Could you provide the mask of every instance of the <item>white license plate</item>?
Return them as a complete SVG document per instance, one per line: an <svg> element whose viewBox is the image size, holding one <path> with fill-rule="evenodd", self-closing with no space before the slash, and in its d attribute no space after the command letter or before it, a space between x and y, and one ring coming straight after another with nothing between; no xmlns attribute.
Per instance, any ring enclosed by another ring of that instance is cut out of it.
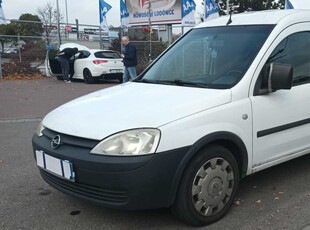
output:
<svg viewBox="0 0 310 230"><path fill-rule="evenodd" d="M120 73L124 72L120 69L114 69L109 71L111 72L109 73Z"/></svg>
<svg viewBox="0 0 310 230"><path fill-rule="evenodd" d="M63 160L56 158L44 153L43 151L36 150L36 155L37 165L41 168L58 176L69 180L74 181L75 177L75 175L73 171L73 167L72 163L66 160Z"/></svg>

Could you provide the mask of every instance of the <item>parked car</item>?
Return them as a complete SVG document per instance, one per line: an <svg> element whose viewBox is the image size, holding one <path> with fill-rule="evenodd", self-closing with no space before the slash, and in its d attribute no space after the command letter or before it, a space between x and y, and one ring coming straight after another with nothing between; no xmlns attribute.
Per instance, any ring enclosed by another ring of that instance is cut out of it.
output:
<svg viewBox="0 0 310 230"><path fill-rule="evenodd" d="M33 150L41 175L45 181L58 190L76 197L109 207L134 210L170 207L181 220L195 226L201 226L215 222L225 215L234 201L240 180L246 176L267 168L306 154L310 152L310 109L308 105L310 98L310 10L277 10L232 15L232 23L228 23L229 17L222 17L200 24L178 40L148 67L138 78L131 82L92 93L68 103L49 113L43 120L33 138Z"/></svg>
<svg viewBox="0 0 310 230"><path fill-rule="evenodd" d="M72 57L69 63L70 65L70 79L84 79L86 83L90 84L100 79L109 80L119 80L122 84L122 78L124 70L124 66L120 55L118 52L109 50L89 49L85 47L75 44L69 43L71 44L65 44L60 47L60 51L65 48L72 47L70 48L77 47L80 51ZM56 76L58 80L63 80L61 73L61 68L60 63L57 59L57 51L51 50L47 52L46 65L47 69L51 76Z"/></svg>
<svg viewBox="0 0 310 230"><path fill-rule="evenodd" d="M9 54L13 53L17 53L17 48L4 48L4 53Z"/></svg>

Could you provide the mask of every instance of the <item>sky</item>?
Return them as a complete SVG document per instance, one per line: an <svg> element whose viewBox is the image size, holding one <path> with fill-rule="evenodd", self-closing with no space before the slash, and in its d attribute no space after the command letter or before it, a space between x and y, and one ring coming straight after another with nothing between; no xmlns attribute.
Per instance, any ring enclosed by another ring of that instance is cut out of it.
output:
<svg viewBox="0 0 310 230"><path fill-rule="evenodd" d="M82 24L99 25L99 0L67 0L68 6L68 13L69 23L75 23L75 19L79 19L79 23ZM2 5L5 15L7 19L17 19L21 14L26 13L36 14L37 8L49 2L53 3L56 7L56 0L2 0ZM120 18L119 14L120 2L119 0L104 0L112 6L112 9L108 12L107 17L108 23L114 26L120 26ZM305 8L310 9L310 0L290 0L294 7L297 9ZM65 15L65 0L59 0L60 7L60 11ZM200 0L195 0L196 2L200 2Z"/></svg>

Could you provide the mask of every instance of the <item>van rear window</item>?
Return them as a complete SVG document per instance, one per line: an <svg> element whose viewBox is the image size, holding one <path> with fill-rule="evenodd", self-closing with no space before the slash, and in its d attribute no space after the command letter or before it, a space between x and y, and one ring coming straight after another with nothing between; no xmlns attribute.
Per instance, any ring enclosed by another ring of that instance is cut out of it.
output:
<svg viewBox="0 0 310 230"><path fill-rule="evenodd" d="M98 58L104 58L117 59L121 58L120 54L118 52L112 51L102 51L94 53L95 57Z"/></svg>

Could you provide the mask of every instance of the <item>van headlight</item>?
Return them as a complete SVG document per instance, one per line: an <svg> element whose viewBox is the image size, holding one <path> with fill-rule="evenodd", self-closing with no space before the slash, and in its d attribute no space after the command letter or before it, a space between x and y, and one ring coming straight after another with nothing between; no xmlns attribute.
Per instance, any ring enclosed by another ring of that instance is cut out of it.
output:
<svg viewBox="0 0 310 230"><path fill-rule="evenodd" d="M131 130L118 133L107 138L102 141L93 148L90 153L95 154L115 156L132 156L152 154L156 151L160 138L160 131L157 129L137 129L135 130Z"/></svg>
<svg viewBox="0 0 310 230"><path fill-rule="evenodd" d="M44 136L43 135L42 131L44 130L44 126L42 125L42 121L41 121L38 126L36 130L36 133L38 137Z"/></svg>

